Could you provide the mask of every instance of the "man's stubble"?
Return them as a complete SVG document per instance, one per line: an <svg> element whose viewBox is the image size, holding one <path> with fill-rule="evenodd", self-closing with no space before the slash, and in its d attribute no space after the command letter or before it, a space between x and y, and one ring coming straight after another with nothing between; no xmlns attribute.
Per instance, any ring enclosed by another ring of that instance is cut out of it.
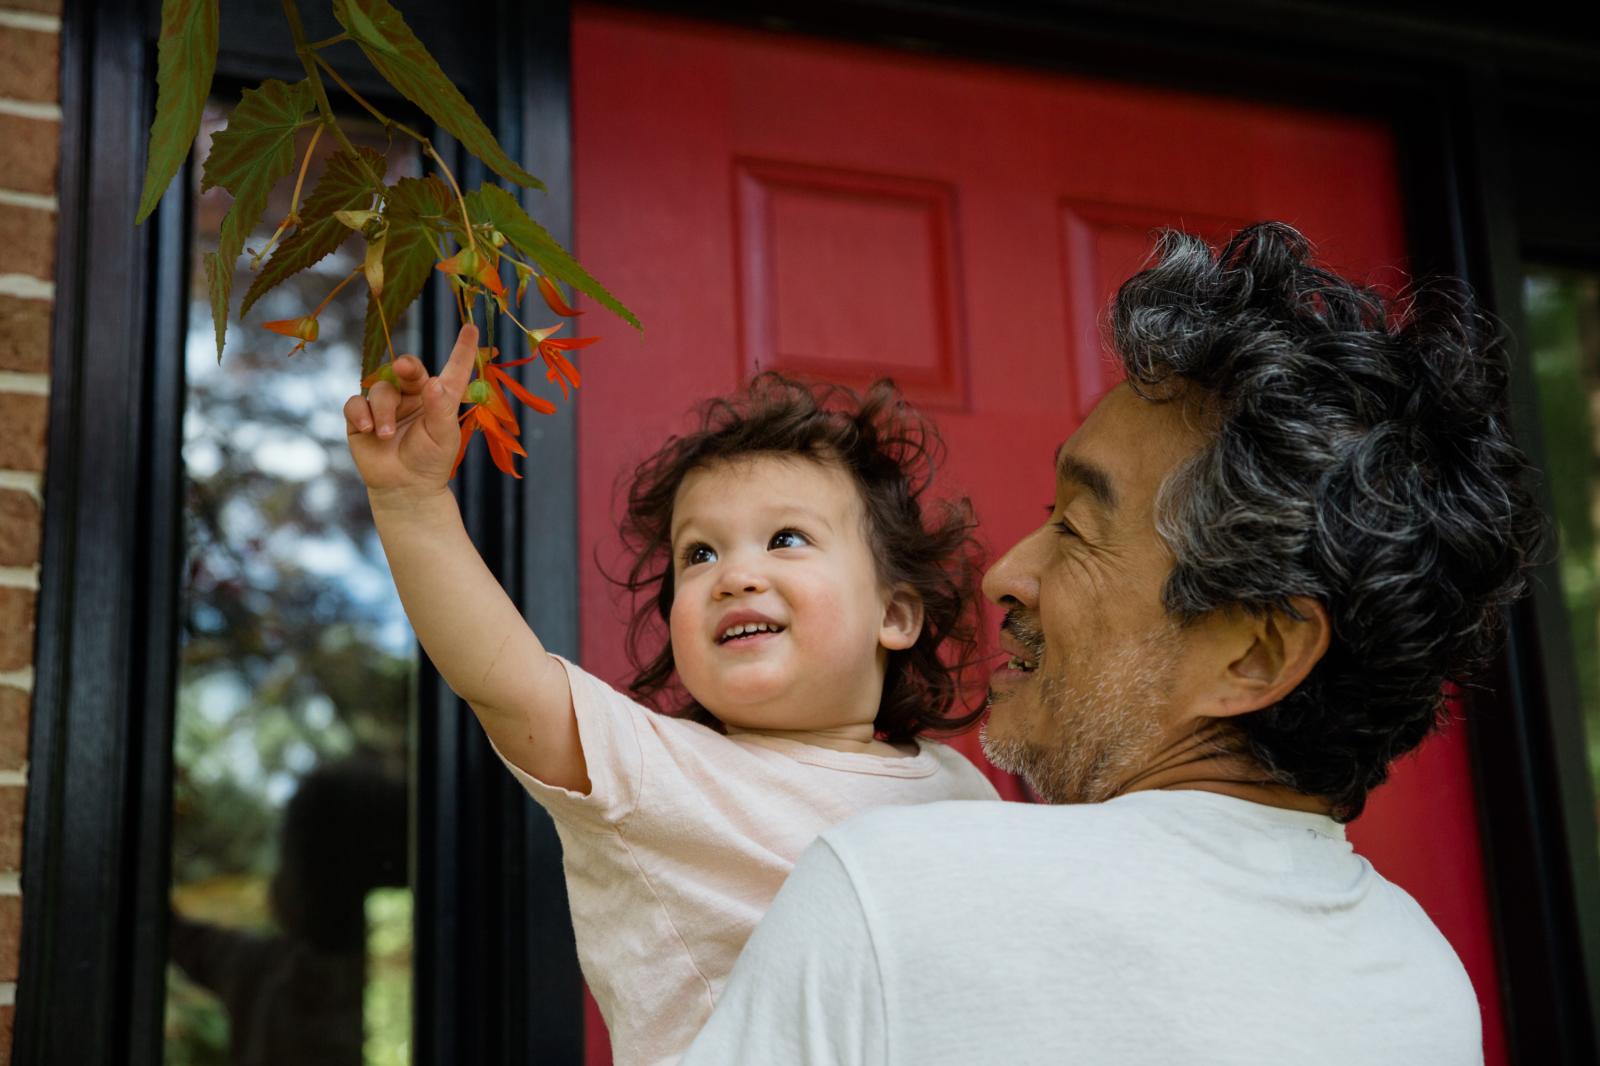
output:
<svg viewBox="0 0 1600 1066"><path fill-rule="evenodd" d="M1164 627L1138 643L1121 645L1096 666L1083 668L1076 686L1056 674L1039 677L1039 704L1046 720L1044 738L993 736L987 721L980 732L980 743L987 758L1000 769L1019 774L1042 799L1050 803L1094 803L1113 798L1156 752L1162 742L1161 710L1170 702L1178 640L1175 627ZM990 693L991 708L1015 697Z"/></svg>

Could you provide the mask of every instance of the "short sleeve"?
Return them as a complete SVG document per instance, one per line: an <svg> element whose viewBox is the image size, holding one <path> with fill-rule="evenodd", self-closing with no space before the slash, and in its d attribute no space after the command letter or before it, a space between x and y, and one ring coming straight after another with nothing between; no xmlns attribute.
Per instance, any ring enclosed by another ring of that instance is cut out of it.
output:
<svg viewBox="0 0 1600 1066"><path fill-rule="evenodd" d="M887 1062L887 1041L882 982L870 929L851 878L832 847L820 839L804 852L741 954L713 1013L679 1066L734 1066L756 1062L778 1066L876 1066Z"/></svg>
<svg viewBox="0 0 1600 1066"><path fill-rule="evenodd" d="M495 753L525 790L560 823L597 830L613 827L627 817L637 805L642 779L642 752L639 732L641 716L653 713L570 661L552 654L566 671L590 786L588 794L545 784L509 761L496 747Z"/></svg>

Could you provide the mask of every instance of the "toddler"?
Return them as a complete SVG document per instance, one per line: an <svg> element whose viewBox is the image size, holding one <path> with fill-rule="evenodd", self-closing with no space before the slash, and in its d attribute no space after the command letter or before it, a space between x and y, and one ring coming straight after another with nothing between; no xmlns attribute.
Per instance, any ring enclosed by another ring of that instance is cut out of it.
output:
<svg viewBox="0 0 1600 1066"><path fill-rule="evenodd" d="M884 805L997 797L986 778L956 751L918 735L968 727L981 712L957 715L956 684L938 651L948 641L970 656L976 570L966 512L951 507L927 526L919 500L930 479L936 436L885 383L858 400L764 374L744 396L707 405L699 432L671 439L634 476L623 534L634 555L626 585L646 597L630 628L629 645L639 669L629 688L641 700L680 697L674 714L655 713L564 659L548 654L472 547L447 482L461 439L456 416L477 352L476 329L467 326L439 377L408 355L394 365L399 388L384 381L345 405L350 442L403 605L426 652L452 689L469 703L508 770L553 817L562 845L580 964L610 1029L618 1066L675 1061L705 1022L738 954L798 857L820 832L857 813ZM643 648L663 622L669 637L653 655Z"/></svg>

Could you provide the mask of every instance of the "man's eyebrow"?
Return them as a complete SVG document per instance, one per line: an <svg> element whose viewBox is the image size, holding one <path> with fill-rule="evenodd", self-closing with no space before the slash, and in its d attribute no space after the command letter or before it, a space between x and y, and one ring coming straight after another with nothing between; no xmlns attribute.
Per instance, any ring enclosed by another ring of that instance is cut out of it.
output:
<svg viewBox="0 0 1600 1066"><path fill-rule="evenodd" d="M1064 444L1057 448L1055 462L1058 479L1079 484L1086 488L1106 511L1116 511L1119 504L1119 497L1109 475L1102 467L1066 452Z"/></svg>

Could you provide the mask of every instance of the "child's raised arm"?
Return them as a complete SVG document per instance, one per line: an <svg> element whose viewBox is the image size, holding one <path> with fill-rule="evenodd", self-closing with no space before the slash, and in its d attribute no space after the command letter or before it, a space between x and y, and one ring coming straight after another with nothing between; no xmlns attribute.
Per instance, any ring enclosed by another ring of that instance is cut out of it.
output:
<svg viewBox="0 0 1600 1066"><path fill-rule="evenodd" d="M544 783L587 793L589 784L565 670L551 658L480 557L467 534L448 480L459 446L458 409L469 382L477 351L477 329L465 326L444 369L435 379L415 356L401 356L393 365L399 388L383 380L372 386L367 397L352 396L344 406L351 452L368 491L371 508L401 601L421 644L452 690L469 703L492 742L511 762Z"/></svg>

